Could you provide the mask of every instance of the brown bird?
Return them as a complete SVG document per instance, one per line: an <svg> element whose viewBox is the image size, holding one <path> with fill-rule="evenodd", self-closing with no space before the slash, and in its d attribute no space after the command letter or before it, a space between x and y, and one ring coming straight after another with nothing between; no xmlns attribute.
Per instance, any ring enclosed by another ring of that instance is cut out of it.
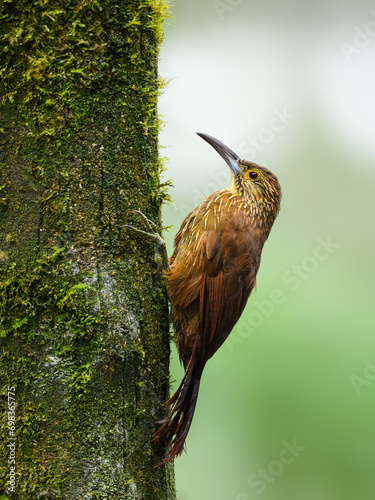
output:
<svg viewBox="0 0 375 500"><path fill-rule="evenodd" d="M167 442L168 451L164 463L181 454L192 420L197 400L201 376L206 363L224 342L240 317L250 294L255 285L263 246L269 234L280 207L281 188L276 176L267 169L252 162L240 159L232 150L216 139L206 134L197 133L219 153L229 166L233 175L230 187L211 194L185 218L175 238L173 254L169 260L169 266L166 272L167 284L176 344L185 373L181 383L174 395L164 405L169 411L160 428L155 434L154 439Z"/></svg>
<svg viewBox="0 0 375 500"><path fill-rule="evenodd" d="M240 317L255 284L263 246L269 234L280 207L281 188L276 176L267 169L252 162L240 159L232 150L216 139L206 134L197 133L218 152L230 167L232 174L232 181L229 187L211 194L185 218L175 238L173 254L169 260L169 266L165 273L177 348L185 373L179 388L165 404L168 414L153 439L165 442L168 450L163 464L182 453L187 435L191 425L197 400L201 376L206 363L224 342ZM152 233L159 258L159 266L168 264L164 242L159 235ZM150 231L152 222L144 218ZM137 230L145 235L150 233Z"/></svg>

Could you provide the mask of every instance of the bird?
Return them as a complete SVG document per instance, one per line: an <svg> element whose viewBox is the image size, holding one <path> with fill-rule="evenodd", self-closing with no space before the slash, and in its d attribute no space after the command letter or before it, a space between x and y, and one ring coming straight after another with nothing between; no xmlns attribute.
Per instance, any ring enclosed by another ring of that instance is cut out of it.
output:
<svg viewBox="0 0 375 500"><path fill-rule="evenodd" d="M161 426L154 436L154 440L165 442L168 450L162 465L180 455L184 449L186 438L191 425L196 405L202 373L207 362L222 345L241 316L251 292L256 284L256 276L260 265L261 253L280 208L282 192L278 179L271 171L250 161L243 160L222 142L207 134L196 133L215 149L228 165L232 174L231 184L226 188L212 193L187 215L175 237L174 250L165 273L176 346L185 371L182 381L177 390L165 404L168 413Z"/></svg>
<svg viewBox="0 0 375 500"><path fill-rule="evenodd" d="M167 451L164 459L158 466L162 465L182 454L193 417L197 401L201 377L207 362L222 345L239 319L256 284L256 276L260 265L261 253L279 211L282 194L278 179L270 170L250 161L243 160L222 142L205 133L196 133L214 148L229 166L231 173L231 184L226 188L212 193L187 215L174 239L174 251L168 262L166 250L162 250L162 258L158 258L158 268L163 261L166 268L164 272L171 309L174 337L180 359L185 371L181 383L176 391L164 405L167 412L166 418L158 422L160 426L154 435L153 441L164 443ZM155 233L155 248L160 251L164 241ZM136 212L143 216L149 229L155 225L141 213Z"/></svg>

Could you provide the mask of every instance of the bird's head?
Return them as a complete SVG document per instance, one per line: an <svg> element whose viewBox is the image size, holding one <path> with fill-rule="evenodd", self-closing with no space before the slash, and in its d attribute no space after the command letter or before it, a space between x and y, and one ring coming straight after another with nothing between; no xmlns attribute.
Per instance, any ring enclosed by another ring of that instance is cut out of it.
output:
<svg viewBox="0 0 375 500"><path fill-rule="evenodd" d="M240 159L239 156L221 142L213 137L203 133L196 133L212 146L226 162L230 167L233 177L231 188L247 201L259 205L268 205L273 207L277 213L279 211L281 199L281 188L277 178L271 171L250 161Z"/></svg>

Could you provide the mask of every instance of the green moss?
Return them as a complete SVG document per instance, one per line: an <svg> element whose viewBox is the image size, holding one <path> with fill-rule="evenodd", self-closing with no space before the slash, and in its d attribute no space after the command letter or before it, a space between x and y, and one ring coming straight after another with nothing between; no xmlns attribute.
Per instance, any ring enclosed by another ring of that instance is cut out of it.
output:
<svg viewBox="0 0 375 500"><path fill-rule="evenodd" d="M27 334L31 341L34 338L45 316L51 318L50 326L56 340L56 332L65 331L67 324L72 334L89 335L95 330L95 324L100 323L100 316L91 312L88 306L83 306L89 285L80 282L83 276L74 276L70 267L72 262L66 259L66 248L59 248L55 247L50 255L44 254L33 262L23 261L19 263L14 262L7 267L3 267L0 271L0 295L2 299L0 306L0 336L5 337L10 334L15 337Z"/></svg>
<svg viewBox="0 0 375 500"><path fill-rule="evenodd" d="M6 207L8 202L9 197L8 193L9 183L8 181L7 183L1 186L0 187L0 209Z"/></svg>
<svg viewBox="0 0 375 500"><path fill-rule="evenodd" d="M131 209L140 209L161 226L160 206L167 197L167 185L160 184L159 175L163 167L157 148L158 131L157 100L161 83L157 74L157 59L166 9L165 2L145 0L118 2L110 0L13 0L0 5L1 96L0 167L0 374L5 386L16 386L17 416L17 496L22 500L45 492L47 498L122 498L159 499L174 498L172 466L154 469L166 450L150 444L156 421L162 417L161 403L167 399L169 342L167 301L164 285L154 271L152 244L118 227L124 223L140 224ZM1 398L1 466L6 469L6 398ZM4 475L0 480L0 494L5 487Z"/></svg>
<svg viewBox="0 0 375 500"><path fill-rule="evenodd" d="M8 386L16 386L17 416L16 423L19 460L17 466L20 487L18 491L27 495L39 490L41 485L55 489L66 483L68 470L63 464L63 458L67 456L65 446L74 428L69 421L69 411L58 401L62 395L69 398L71 390L78 397L90 380L90 362L82 364L82 359L89 359L97 343L96 339L102 318L100 312L96 314L87 298L87 285L79 282L84 275L70 272L72 263L67 257L65 248L54 248L50 255L44 254L33 262L12 263L9 267L1 269L0 292L1 301L0 312L1 335L6 338L6 348L1 351L0 362L2 374ZM7 442L7 427L3 426L1 432L1 443ZM3 455L6 456L6 448L4 443ZM58 383L67 385L59 388Z"/></svg>

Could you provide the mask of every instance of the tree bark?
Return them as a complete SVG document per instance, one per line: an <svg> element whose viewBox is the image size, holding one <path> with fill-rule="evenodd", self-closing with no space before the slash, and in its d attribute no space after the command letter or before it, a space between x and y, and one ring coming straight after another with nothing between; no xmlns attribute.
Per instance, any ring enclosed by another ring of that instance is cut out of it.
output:
<svg viewBox="0 0 375 500"><path fill-rule="evenodd" d="M166 290L160 274L155 274L154 246L134 232L118 228L123 223L141 224L130 209L140 209L161 228L160 208L166 195L159 179L157 95L159 91L157 61L166 9L164 0L5 0L0 8L0 71L1 75L0 170L0 289L1 467L0 492L17 499L175 499L173 465L155 468L165 454L164 447L151 442L156 420L163 417L162 403L169 397L169 326Z"/></svg>

